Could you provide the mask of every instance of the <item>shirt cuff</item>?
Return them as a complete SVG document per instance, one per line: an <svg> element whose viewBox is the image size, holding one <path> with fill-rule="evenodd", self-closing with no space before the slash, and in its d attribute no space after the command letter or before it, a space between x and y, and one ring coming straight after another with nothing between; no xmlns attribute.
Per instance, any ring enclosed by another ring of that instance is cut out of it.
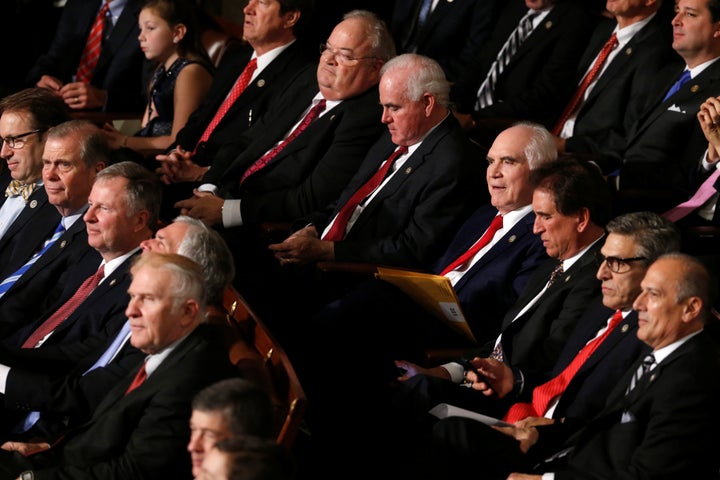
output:
<svg viewBox="0 0 720 480"><path fill-rule="evenodd" d="M243 225L241 210L241 199L226 199L223 204L222 211L222 216L223 226L227 228Z"/></svg>
<svg viewBox="0 0 720 480"><path fill-rule="evenodd" d="M449 373L451 377L451 381L458 384L463 383L465 376L464 374L465 370L463 364L452 362L441 365L441 367L445 368Z"/></svg>
<svg viewBox="0 0 720 480"><path fill-rule="evenodd" d="M555 476L554 472L547 472L549 473L544 473L542 476L542 480L555 480Z"/></svg>
<svg viewBox="0 0 720 480"><path fill-rule="evenodd" d="M197 189L202 192L209 192L217 196L219 191L218 187L214 185L209 183L204 183L206 184L201 184Z"/></svg>
<svg viewBox="0 0 720 480"><path fill-rule="evenodd" d="M0 393L5 394L6 392L6 388L7 378L9 374L10 370L10 367L6 366L7 365L0 364Z"/></svg>

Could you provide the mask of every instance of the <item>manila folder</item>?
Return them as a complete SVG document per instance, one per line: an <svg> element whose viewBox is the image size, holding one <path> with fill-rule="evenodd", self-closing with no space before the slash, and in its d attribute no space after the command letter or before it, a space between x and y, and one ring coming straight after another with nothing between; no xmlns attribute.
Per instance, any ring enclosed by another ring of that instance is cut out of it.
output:
<svg viewBox="0 0 720 480"><path fill-rule="evenodd" d="M513 425L502 420L484 415L478 413L445 403L441 403L430 409L428 413L440 419L450 417L463 417L472 419L483 423L490 426L503 426L507 427Z"/></svg>
<svg viewBox="0 0 720 480"><path fill-rule="evenodd" d="M457 297L449 279L443 276L416 272L406 270L378 267L375 277L392 284L399 288L421 306L476 343L474 336L463 314Z"/></svg>

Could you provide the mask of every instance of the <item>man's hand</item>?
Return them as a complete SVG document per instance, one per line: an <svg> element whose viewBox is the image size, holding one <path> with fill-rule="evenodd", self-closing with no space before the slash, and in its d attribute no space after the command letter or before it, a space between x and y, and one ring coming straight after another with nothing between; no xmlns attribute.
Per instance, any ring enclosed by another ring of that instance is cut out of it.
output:
<svg viewBox="0 0 720 480"><path fill-rule="evenodd" d="M19 453L24 456L26 456L42 451L48 450L52 447L49 443L45 442L15 442L9 441L0 445L0 448L7 451L14 451Z"/></svg>
<svg viewBox="0 0 720 480"><path fill-rule="evenodd" d="M709 97L700 107L697 117L704 135L709 143L707 159L709 163L714 163L720 160L720 100L715 97Z"/></svg>
<svg viewBox="0 0 720 480"><path fill-rule="evenodd" d="M65 85L60 88L60 94L65 102L70 108L75 110L92 109L98 109L103 107L107 99L107 92L99 89L89 84L78 82L73 82Z"/></svg>
<svg viewBox="0 0 720 480"><path fill-rule="evenodd" d="M64 83L57 78L49 75L43 75L35 85L40 88L45 88L54 92L60 95L60 90Z"/></svg>
<svg viewBox="0 0 720 480"><path fill-rule="evenodd" d="M508 476L506 480L542 480L542 475L534 475L518 473L513 473Z"/></svg>
<svg viewBox="0 0 720 480"><path fill-rule="evenodd" d="M211 226L222 224L222 207L225 199L216 196L209 192L201 192L194 188L193 193L193 197L175 203L174 207L180 209L182 215L186 215L203 221L206 225Z"/></svg>
<svg viewBox="0 0 720 480"><path fill-rule="evenodd" d="M446 379L447 380L451 379L450 373L444 368L440 366L429 368L424 368L411 362L403 360L397 360L393 363L400 369L405 372L396 379L399 381L404 382L416 375L423 375Z"/></svg>
<svg viewBox="0 0 720 480"><path fill-rule="evenodd" d="M523 428L528 427L534 427L554 424L555 420L550 418L542 417L527 417L515 423L515 426Z"/></svg>
<svg viewBox="0 0 720 480"><path fill-rule="evenodd" d="M523 453L527 453L531 446L537 443L539 436L537 429L533 427L523 428L515 426L509 427L493 426L492 428L504 434L512 437L521 443L519 447Z"/></svg>
<svg viewBox="0 0 720 480"><path fill-rule="evenodd" d="M107 139L109 144L112 149L118 149L126 143L127 136L122 133L115 128L112 124L107 123L104 124L102 129Z"/></svg>
<svg viewBox="0 0 720 480"><path fill-rule="evenodd" d="M192 153L183 149L178 145L174 150L167 155L158 155L154 158L162 165L155 171L161 176L161 180L167 184L185 182L200 181L209 168L200 166L192 161Z"/></svg>
<svg viewBox="0 0 720 480"><path fill-rule="evenodd" d="M471 382L473 389L480 391L487 396L495 396L502 398L512 391L514 383L514 376L510 367L504 363L491 358L482 358L477 357L471 360L471 362L480 375L480 377L470 370L466 375L467 380Z"/></svg>
<svg viewBox="0 0 720 480"><path fill-rule="evenodd" d="M302 265L317 261L332 261L334 258L334 242L326 241L321 240L315 226L308 226L294 233L281 243L269 245L269 249L274 252L274 256L279 260L281 265L287 265L291 264Z"/></svg>

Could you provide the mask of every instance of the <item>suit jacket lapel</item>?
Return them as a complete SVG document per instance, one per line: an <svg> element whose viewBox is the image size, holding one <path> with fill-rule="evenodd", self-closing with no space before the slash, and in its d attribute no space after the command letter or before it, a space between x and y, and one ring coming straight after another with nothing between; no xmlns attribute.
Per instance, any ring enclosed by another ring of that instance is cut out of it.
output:
<svg viewBox="0 0 720 480"><path fill-rule="evenodd" d="M96 71L101 69L111 60L122 45L137 26L137 17L141 6L135 0L128 0L128 1L111 32L109 37L106 41L101 50L100 56L96 67Z"/></svg>

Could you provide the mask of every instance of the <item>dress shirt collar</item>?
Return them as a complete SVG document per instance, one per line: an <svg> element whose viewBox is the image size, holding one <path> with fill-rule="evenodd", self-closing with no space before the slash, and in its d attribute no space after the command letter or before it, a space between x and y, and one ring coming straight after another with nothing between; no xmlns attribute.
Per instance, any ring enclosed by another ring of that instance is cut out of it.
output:
<svg viewBox="0 0 720 480"><path fill-rule="evenodd" d="M583 256L594 244L603 239L605 235L603 234L575 255L569 258L562 261L563 265L563 271L566 272L573 266L573 264L577 262L579 258Z"/></svg>
<svg viewBox="0 0 720 480"><path fill-rule="evenodd" d="M104 270L104 276L100 283L102 283L127 259L138 251L141 248L138 246L125 254L106 262L103 260L100 265L105 265Z"/></svg>
<svg viewBox="0 0 720 480"><path fill-rule="evenodd" d="M666 346L652 352L655 359L655 365L659 364L672 353L690 339L701 332L703 330L702 328Z"/></svg>
<svg viewBox="0 0 720 480"><path fill-rule="evenodd" d="M286 49L296 41L294 39L289 42L281 46L275 48L263 54L258 56L254 50L251 58L257 58L257 67L250 80L254 80L262 71L265 68L273 61Z"/></svg>
<svg viewBox="0 0 720 480"><path fill-rule="evenodd" d="M691 80L695 78L711 65L717 61L720 57L716 57L708 61L689 69L690 70ZM686 66L685 70L688 70L688 67Z"/></svg>
<svg viewBox="0 0 720 480"><path fill-rule="evenodd" d="M172 343L160 352L153 354L147 356L145 362L145 367L148 378L174 350L189 334L184 336Z"/></svg>
<svg viewBox="0 0 720 480"><path fill-rule="evenodd" d="M657 13L654 13L644 19L627 26L623 28L616 27L614 31L616 35L618 42L618 50L631 40L634 35L636 34L652 20Z"/></svg>

